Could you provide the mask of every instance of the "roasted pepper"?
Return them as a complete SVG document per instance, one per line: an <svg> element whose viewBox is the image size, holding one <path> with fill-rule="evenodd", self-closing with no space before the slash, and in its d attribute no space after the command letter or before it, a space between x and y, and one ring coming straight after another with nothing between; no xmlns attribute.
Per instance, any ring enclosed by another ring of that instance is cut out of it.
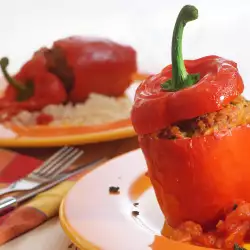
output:
<svg viewBox="0 0 250 250"><path fill-rule="evenodd" d="M54 42L53 46L49 49L44 47L37 51L29 61L23 65L19 72L13 78L8 74L6 68L8 64L8 60L4 57L1 62L1 67L4 75L9 85L6 90L2 99L0 99L0 116L5 118L7 113L10 115L24 109L31 111L40 109L49 104L58 104L67 101L75 103L80 102L84 102L90 93L93 92L110 96L122 96L132 81L132 75L137 71L136 54L135 50L131 47L118 44L109 40L93 39L75 36L62 39Z"/></svg>
<svg viewBox="0 0 250 250"><path fill-rule="evenodd" d="M207 113L220 110L232 100L243 92L244 86L235 62L230 61L217 56L209 56L194 60L183 61L182 52L182 39L183 29L187 22L198 19L198 10L193 6L184 6L179 14L175 25L172 42L172 64L163 69L161 73L150 77L141 83L136 92L135 101L132 111L131 119L139 138L139 143L147 162L149 176L151 180L160 206L169 224L175 227L181 223L190 220L200 224L205 228L214 227L220 218L223 209L236 200L244 200L250 203L250 194L248 190L250 179L250 170L248 160L248 156L250 152L250 126L239 126L230 130L220 132L209 135L178 139L165 139L158 136L159 131L178 122L194 118Z"/></svg>
<svg viewBox="0 0 250 250"><path fill-rule="evenodd" d="M67 98L66 90L61 82L57 77L46 70L44 58L41 54L36 54L31 61L29 61L23 66L18 74L12 77L8 74L7 69L9 62L8 58L2 58L0 61L0 66L8 85L5 91L3 96L0 100L0 111L1 116L0 120L4 120L15 114L21 110L26 110L33 111L42 109L45 106L49 104L59 104L65 102Z"/></svg>
<svg viewBox="0 0 250 250"><path fill-rule="evenodd" d="M136 51L131 47L118 44L109 40L93 39L76 36L72 37L66 38L54 42L52 49L48 50L46 54L48 66L51 70L53 72L60 75L63 82L68 84L67 85L69 96L69 101L76 102L81 102L85 100L91 92L112 96L121 96L132 82L132 75L137 71L136 58ZM63 60L65 65L54 67L55 64L59 65ZM62 74L60 67L64 67L64 74ZM51 66L51 61L54 62ZM65 72L68 73L65 77Z"/></svg>

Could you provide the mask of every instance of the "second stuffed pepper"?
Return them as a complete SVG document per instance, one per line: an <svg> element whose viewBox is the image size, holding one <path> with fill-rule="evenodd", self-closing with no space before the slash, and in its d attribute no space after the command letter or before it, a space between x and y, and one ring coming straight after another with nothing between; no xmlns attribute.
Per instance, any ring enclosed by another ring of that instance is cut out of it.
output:
<svg viewBox="0 0 250 250"><path fill-rule="evenodd" d="M24 64L18 73L14 76L9 75L7 69L9 62L8 58L2 58L0 61L0 66L4 76L8 84L6 89L0 99L0 121L8 120L8 118L22 110L35 111L40 110L50 104L63 104L67 102L76 103L85 102L91 93L96 93L104 95L117 97L123 95L132 82L133 74L137 71L136 52L132 47L124 45L105 39L97 39L77 36L73 36L55 41L51 48L42 48L35 52L31 59Z"/></svg>

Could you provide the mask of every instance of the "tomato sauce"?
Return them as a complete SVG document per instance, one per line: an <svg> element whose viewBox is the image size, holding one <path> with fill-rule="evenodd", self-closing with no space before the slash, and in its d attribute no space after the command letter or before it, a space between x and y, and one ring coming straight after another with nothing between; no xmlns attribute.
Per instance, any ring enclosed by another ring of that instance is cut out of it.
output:
<svg viewBox="0 0 250 250"><path fill-rule="evenodd" d="M177 241L190 243L201 246L206 247L221 249L245 249L243 248L238 248L238 246L243 246L250 238L250 203L242 202L229 206L227 209L225 209L223 217L217 224L215 230L207 230L203 229L200 225L196 223L191 221L187 221L181 224L178 228L170 230L167 234L167 237Z"/></svg>
<svg viewBox="0 0 250 250"><path fill-rule="evenodd" d="M36 121L38 125L47 125L54 120L53 116L52 116L48 114L42 113L37 117Z"/></svg>

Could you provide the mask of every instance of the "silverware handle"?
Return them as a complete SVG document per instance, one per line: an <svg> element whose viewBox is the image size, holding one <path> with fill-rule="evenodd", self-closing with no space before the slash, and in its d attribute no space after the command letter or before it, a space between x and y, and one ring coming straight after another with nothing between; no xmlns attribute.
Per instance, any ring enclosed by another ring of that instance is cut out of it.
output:
<svg viewBox="0 0 250 250"><path fill-rule="evenodd" d="M17 199L15 197L9 196L0 200L0 215L3 215L9 212L15 208L17 204Z"/></svg>

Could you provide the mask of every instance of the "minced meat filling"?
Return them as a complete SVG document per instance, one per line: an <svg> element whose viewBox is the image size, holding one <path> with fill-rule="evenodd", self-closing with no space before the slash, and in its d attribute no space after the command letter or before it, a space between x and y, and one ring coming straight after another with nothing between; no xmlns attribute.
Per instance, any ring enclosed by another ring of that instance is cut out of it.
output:
<svg viewBox="0 0 250 250"><path fill-rule="evenodd" d="M158 133L158 137L168 139L189 138L195 136L205 135L209 135L220 131L224 131L236 127L240 125L249 124L250 122L250 102L243 97L239 96L221 110L203 115L190 120L182 121L172 125L163 130Z"/></svg>

